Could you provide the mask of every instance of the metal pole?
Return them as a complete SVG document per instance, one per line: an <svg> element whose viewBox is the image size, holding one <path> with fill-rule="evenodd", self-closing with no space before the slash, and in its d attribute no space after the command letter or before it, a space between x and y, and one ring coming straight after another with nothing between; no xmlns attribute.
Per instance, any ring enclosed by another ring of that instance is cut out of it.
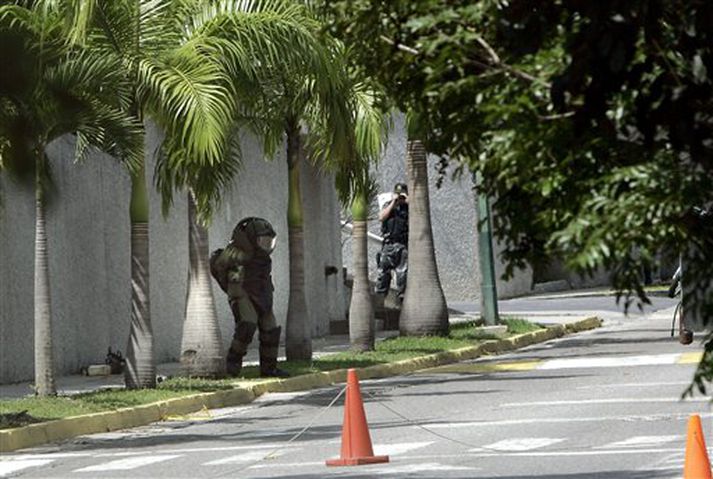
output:
<svg viewBox="0 0 713 479"><path fill-rule="evenodd" d="M490 214L489 200L486 194L480 193L476 193L477 199L477 218L478 240L478 249L481 278L481 294L482 316L486 325L496 325L499 321L496 282L493 251ZM473 181L477 187L482 180L478 173L473 173Z"/></svg>

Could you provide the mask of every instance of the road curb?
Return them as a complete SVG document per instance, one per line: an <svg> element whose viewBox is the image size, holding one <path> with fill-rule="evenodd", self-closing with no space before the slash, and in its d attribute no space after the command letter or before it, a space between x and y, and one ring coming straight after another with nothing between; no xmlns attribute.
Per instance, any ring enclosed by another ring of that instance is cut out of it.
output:
<svg viewBox="0 0 713 479"><path fill-rule="evenodd" d="M176 398L139 406L73 417L11 429L0 430L0 452L8 452L84 435L130 428L145 425L162 420L169 416L180 416L206 409L212 409L246 404L263 394L270 392L292 392L312 389L346 381L347 369L315 373L279 380L268 380L253 384L240 385L233 389L204 393ZM486 341L481 344L410 359L356 369L361 379L384 378L451 363L514 350L574 333L599 327L602 321L596 316L504 339Z"/></svg>

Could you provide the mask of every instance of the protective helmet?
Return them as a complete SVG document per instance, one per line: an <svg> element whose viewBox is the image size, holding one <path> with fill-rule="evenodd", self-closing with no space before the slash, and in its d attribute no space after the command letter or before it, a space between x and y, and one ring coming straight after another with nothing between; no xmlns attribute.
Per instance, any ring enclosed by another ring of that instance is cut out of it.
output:
<svg viewBox="0 0 713 479"><path fill-rule="evenodd" d="M399 194L408 194L408 189L406 184L404 183L396 183L394 187L394 193Z"/></svg>
<svg viewBox="0 0 713 479"><path fill-rule="evenodd" d="M265 219L254 217L251 217L241 220L236 227L243 230L256 251L266 254L271 254L275 247L276 241L276 233L271 224Z"/></svg>

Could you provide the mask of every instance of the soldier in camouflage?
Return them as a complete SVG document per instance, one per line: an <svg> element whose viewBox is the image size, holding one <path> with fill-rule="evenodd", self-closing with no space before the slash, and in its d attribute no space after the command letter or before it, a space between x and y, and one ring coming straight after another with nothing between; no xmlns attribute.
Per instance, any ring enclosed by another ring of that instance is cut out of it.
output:
<svg viewBox="0 0 713 479"><path fill-rule="evenodd" d="M381 252L377 255L377 264L378 268L375 289L377 299L381 301L388 292L390 286L392 271L396 274L396 289L399 300L403 300L407 282L408 256L408 194L407 185L403 183L396 183L390 201L383 205L379 214L379 219L382 223L381 232L384 239Z"/></svg>
<svg viewBox="0 0 713 479"><path fill-rule="evenodd" d="M243 359L256 330L259 330L259 343L260 374L264 377L284 377L289 374L277 367L278 348L281 329L277 324L273 311L273 287L271 275L271 254L275 246L276 234L271 224L262 218L250 217L240 221L234 229L231 240L225 248L214 251L210 259L211 273L228 296L229 303L235 319L235 331L226 360L227 374L234 377L240 375Z"/></svg>

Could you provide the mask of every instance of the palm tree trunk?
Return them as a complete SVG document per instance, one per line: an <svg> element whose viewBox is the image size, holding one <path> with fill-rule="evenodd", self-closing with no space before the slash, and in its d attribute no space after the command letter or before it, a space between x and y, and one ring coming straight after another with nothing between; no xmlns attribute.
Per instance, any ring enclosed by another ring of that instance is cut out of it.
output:
<svg viewBox="0 0 713 479"><path fill-rule="evenodd" d="M131 224L131 283L132 289L130 334L127 349L125 377L126 387L130 389L145 388L152 388L156 386L156 368L154 356L154 342L150 315L149 260L149 208L144 166L132 176L132 184L130 212Z"/></svg>
<svg viewBox="0 0 713 479"><path fill-rule="evenodd" d="M353 270L353 283L349 314L349 331L351 348L358 351L367 351L374 350L375 330L375 323L374 312L368 275L367 214L368 216L368 201L364 191L358 193L352 204L353 227L352 236Z"/></svg>
<svg viewBox="0 0 713 479"><path fill-rule="evenodd" d="M38 158L36 167L36 215L34 289L34 305L35 391L38 396L50 396L56 394L53 358L53 348L51 314L51 303L46 226L42 176L43 160ZM43 147L37 157L45 155Z"/></svg>
<svg viewBox="0 0 713 479"><path fill-rule="evenodd" d="M223 355L222 342L212 288L209 264L209 255L208 230L198 222L196 202L193 194L189 191L188 198L189 240L189 262L188 285L181 350L181 361L183 373L190 376L207 377L222 377L225 373L225 359Z"/></svg>
<svg viewBox="0 0 713 479"><path fill-rule="evenodd" d="M408 253L408 281L399 321L401 335L448 334L448 313L446 303L437 270L430 217L430 206L428 186L427 156L421 140L409 139L407 146L407 170L409 185L409 230Z"/></svg>
<svg viewBox="0 0 713 479"><path fill-rule="evenodd" d="M288 230L290 280L288 305L286 321L286 356L288 360L310 360L312 355L311 327L306 303L305 292L303 212L302 207L300 189L300 159L304 153L301 142L299 125L296 119L288 119L286 128L287 138L287 157L289 178L288 183L288 212L287 216Z"/></svg>

